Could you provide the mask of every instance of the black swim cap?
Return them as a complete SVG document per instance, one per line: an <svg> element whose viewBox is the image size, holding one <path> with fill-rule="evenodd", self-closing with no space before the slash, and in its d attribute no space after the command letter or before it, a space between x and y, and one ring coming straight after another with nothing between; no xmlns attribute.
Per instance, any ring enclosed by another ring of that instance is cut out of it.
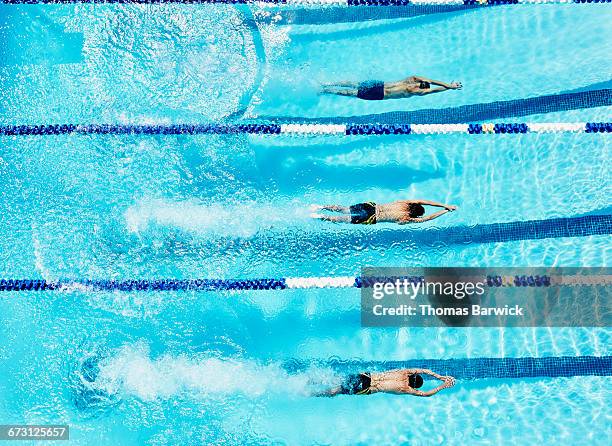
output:
<svg viewBox="0 0 612 446"><path fill-rule="evenodd" d="M425 211L424 207L420 204L410 203L408 207L409 216L412 218L416 218L421 216L424 215Z"/></svg>
<svg viewBox="0 0 612 446"><path fill-rule="evenodd" d="M423 378L418 374L413 374L409 376L408 382L410 387L414 389L416 389L420 388L423 384Z"/></svg>
<svg viewBox="0 0 612 446"><path fill-rule="evenodd" d="M419 86L420 89L427 89L431 86L429 82L424 81L420 81Z"/></svg>

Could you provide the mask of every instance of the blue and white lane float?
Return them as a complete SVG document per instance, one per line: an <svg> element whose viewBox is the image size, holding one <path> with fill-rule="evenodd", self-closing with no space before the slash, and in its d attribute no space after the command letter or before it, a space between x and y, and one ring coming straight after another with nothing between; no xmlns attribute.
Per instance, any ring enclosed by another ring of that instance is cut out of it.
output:
<svg viewBox="0 0 612 446"><path fill-rule="evenodd" d="M118 280L60 280L56 281L21 279L0 279L0 292L41 291L120 291L124 292L143 291L230 291L343 288L370 288L376 283L387 283L399 280L406 280L419 283L425 279L421 276L397 277L366 277L343 276L339 277L309 277L246 279L172 279ZM470 278L470 280L485 282L489 287L540 287L563 286L600 286L612 284L612 275L590 275L552 276L490 276L479 278Z"/></svg>
<svg viewBox="0 0 612 446"><path fill-rule="evenodd" d="M515 5L526 4L573 4L610 3L612 0L0 0L0 4L73 4L77 3L90 4L252 4L281 6L285 5L292 6L348 6L352 7L367 6L399 6L422 5L454 5L477 6Z"/></svg>
<svg viewBox="0 0 612 446"><path fill-rule="evenodd" d="M285 135L294 136L327 135L343 136L362 135L425 135L448 134L515 134L538 133L612 133L612 122L534 123L483 123L461 124L405 124L401 123L385 124L376 123L362 124L351 124L281 123L261 123L231 124L212 123L202 124L166 124L162 125L148 124L54 124L30 125L0 125L0 136L45 136L71 134L157 135L235 134Z"/></svg>

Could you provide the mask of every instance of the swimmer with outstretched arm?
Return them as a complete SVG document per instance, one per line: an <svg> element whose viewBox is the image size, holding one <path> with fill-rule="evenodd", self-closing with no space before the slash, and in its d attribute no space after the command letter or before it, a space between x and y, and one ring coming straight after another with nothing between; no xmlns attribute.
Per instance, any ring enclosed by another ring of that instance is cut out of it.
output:
<svg viewBox="0 0 612 446"><path fill-rule="evenodd" d="M446 213L456 210L457 206L444 204L432 201L424 200L399 200L391 203L383 204L377 204L373 202L368 202L356 204L351 206L327 205L320 206L316 205L311 206L311 211L317 211L324 210L339 213L345 215L329 215L314 213L310 217L326 221L343 223L362 224L373 224L381 222L392 222L400 224L415 223L419 223L432 220ZM424 217L425 211L424 205L443 208L443 209Z"/></svg>
<svg viewBox="0 0 612 446"><path fill-rule="evenodd" d="M442 376L428 369L398 369L377 373L371 373L367 372L348 375L341 385L316 394L313 396L328 397L332 397L338 395L367 395L380 392L395 394L405 394L426 397L431 396L446 388L452 387L455 383L455 379L450 376ZM427 391L422 391L418 390L423 384L422 374L429 375L443 382L435 388Z"/></svg>
<svg viewBox="0 0 612 446"><path fill-rule="evenodd" d="M348 81L322 85L321 94L330 94L355 97L365 100L373 100L400 99L415 96L422 96L449 90L458 90L462 88L462 84L458 82L447 83L419 76L411 76L406 79L394 82L385 82L377 80L372 80L359 83Z"/></svg>

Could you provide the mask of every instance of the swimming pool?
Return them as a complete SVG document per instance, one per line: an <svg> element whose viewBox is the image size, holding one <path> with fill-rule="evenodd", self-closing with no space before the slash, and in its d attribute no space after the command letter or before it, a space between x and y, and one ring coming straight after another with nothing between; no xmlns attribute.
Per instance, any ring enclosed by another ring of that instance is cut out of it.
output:
<svg viewBox="0 0 612 446"><path fill-rule="evenodd" d="M514 134L349 135L183 134L73 133L0 136L0 276L9 279L160 279L356 276L362 266L610 266L610 234L537 238L526 233L499 243L448 237L453 228L501 223L611 215L610 136L606 133L565 132ZM606 444L610 413L608 376L460 380L457 386L432 399L376 395L365 398L308 398L313 386L333 383L339 372L325 361L395 361L436 359L610 356L609 328L414 328L380 329L360 327L359 291L347 289L200 292L95 291L77 287L60 293L20 292L0 295L0 424L70 424L73 444L531 444L542 441L581 444ZM610 122L610 94L612 10L603 4L512 5L427 13L408 18L356 21L341 8L256 5L0 5L0 125L145 125L313 122L339 117L349 122L394 123L394 111L440 110L420 118L452 119L458 107L474 105L487 122L571 123ZM409 196L457 204L459 211L416 229L413 237L389 225L354 228L309 220L308 204L382 202ZM399 79L411 73L464 82L464 90L406 100L373 102L317 95L318 84L340 80ZM555 98L526 103L528 98L575 94L576 101L545 114ZM515 117L500 114L497 102L514 100ZM602 91L604 106L578 93ZM286 364L317 361L303 371Z"/></svg>

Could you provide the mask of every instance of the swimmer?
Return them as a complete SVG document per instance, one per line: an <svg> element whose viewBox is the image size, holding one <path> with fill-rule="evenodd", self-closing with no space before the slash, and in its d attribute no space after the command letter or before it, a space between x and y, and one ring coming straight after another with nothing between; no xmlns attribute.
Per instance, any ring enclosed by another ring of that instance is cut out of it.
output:
<svg viewBox="0 0 612 446"><path fill-rule="evenodd" d="M338 395L367 395L380 392L395 394L405 394L426 397L432 396L443 389L452 387L455 383L455 379L450 376L442 376L428 369L399 369L376 373L371 373L367 372L348 375L341 385L323 392L315 394L315 396L328 397L332 397ZM427 391L422 391L418 390L423 384L422 374L429 375L443 382L435 388Z"/></svg>
<svg viewBox="0 0 612 446"><path fill-rule="evenodd" d="M457 206L444 204L425 200L399 200L394 202L385 204L377 204L373 202L368 202L356 204L351 206L329 205L320 206L316 205L311 206L311 210L315 212L311 214L312 218L319 219L325 221L358 224L373 224L383 222L392 222L400 224L415 223L419 223L432 220L446 213L456 210ZM424 205L426 205L443 208L444 209L423 217L425 210ZM344 214L335 216L315 213L320 210L324 210Z"/></svg>
<svg viewBox="0 0 612 446"><path fill-rule="evenodd" d="M458 90L462 88L462 84L458 82L447 83L418 76L411 76L403 80L395 82L386 82L375 80L367 81L359 83L346 81L332 84L326 84L322 86L321 93L355 97L365 100L373 100L396 99L406 98L414 96L422 96L449 90Z"/></svg>

